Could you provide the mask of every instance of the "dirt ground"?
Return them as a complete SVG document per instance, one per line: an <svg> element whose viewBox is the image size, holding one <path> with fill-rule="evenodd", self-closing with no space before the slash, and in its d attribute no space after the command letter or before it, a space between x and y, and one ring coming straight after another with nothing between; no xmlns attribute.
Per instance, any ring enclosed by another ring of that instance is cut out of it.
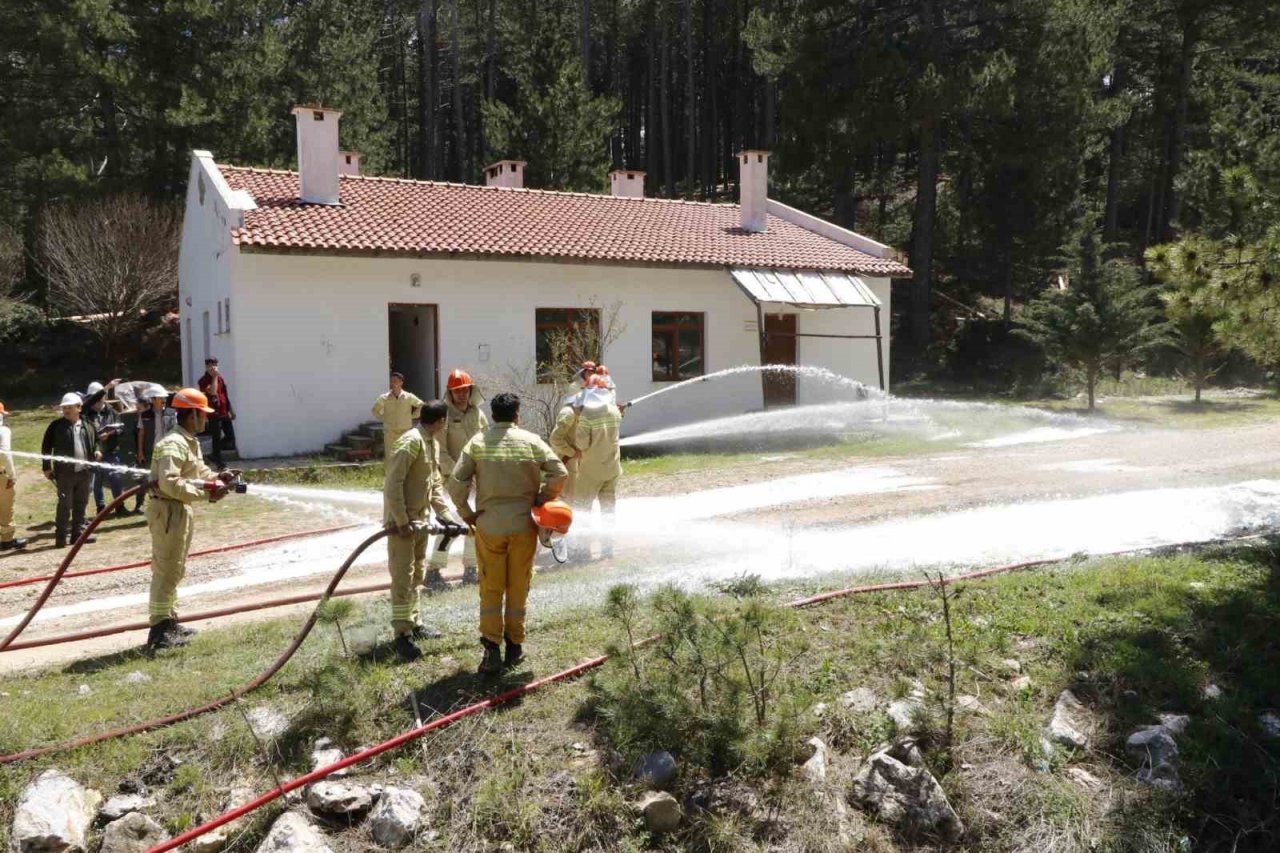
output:
<svg viewBox="0 0 1280 853"><path fill-rule="evenodd" d="M1164 487L1209 486L1280 477L1280 422L1263 422L1201 430L1126 430L1045 443L997 447L967 447L926 455L830 460L779 453L763 454L761 459L686 474L634 476L622 483L621 498L681 495L836 469L883 469L928 482L929 487L795 501L784 509L787 523L793 527L849 525L1038 499L1059 499ZM313 552L301 543L271 551L261 549L191 559L184 588L213 583L245 571L280 553L280 562L313 563L307 575L296 571L285 579L185 596L185 612L196 612L321 589L346 551ZM250 497L198 509L194 549L365 520L371 525L341 542L356 541L375 529L378 511L365 506L318 513ZM113 521L97 544L87 547L73 570L146 559L148 543L141 518ZM145 594L149 577L146 567L70 581L56 591L48 606L61 608L99 598ZM134 632L87 642L0 654L0 671L46 665L70 658L137 645L142 637ZM146 605L133 601L120 606L34 623L23 635L24 641L142 619ZM64 552L50 551L43 539L25 553L0 559L0 580L52 573ZM386 581L381 543L371 549L369 562L353 568L345 583L352 585ZM0 612L6 619L22 613L43 587L35 585L0 591ZM291 610L273 609L218 620L219 626L281 615ZM747 517L778 519L782 507L747 510ZM449 574L460 572L456 550ZM0 637L11 628L0 621ZM41 486L24 481L19 489ZM304 613L311 604L291 608Z"/></svg>

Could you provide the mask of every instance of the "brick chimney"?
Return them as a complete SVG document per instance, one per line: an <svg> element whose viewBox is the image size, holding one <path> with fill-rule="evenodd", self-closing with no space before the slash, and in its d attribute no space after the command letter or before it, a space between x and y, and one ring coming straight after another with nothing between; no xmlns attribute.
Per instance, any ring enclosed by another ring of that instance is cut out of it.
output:
<svg viewBox="0 0 1280 853"><path fill-rule="evenodd" d="M767 231L767 196L769 151L760 150L745 150L738 155L740 170L740 200L741 228L745 231L763 233Z"/></svg>
<svg viewBox="0 0 1280 853"><path fill-rule="evenodd" d="M292 111L297 121L298 170L300 177L300 197L303 202L331 205L339 204L339 156L338 127L341 111L315 106L296 106Z"/></svg>
<svg viewBox="0 0 1280 853"><path fill-rule="evenodd" d="M494 187L523 188L523 173L527 161L515 160L500 160L484 168L486 186Z"/></svg>
<svg viewBox="0 0 1280 853"><path fill-rule="evenodd" d="M609 173L611 195L615 197L644 198L644 190L645 172L636 170L614 170Z"/></svg>
<svg viewBox="0 0 1280 853"><path fill-rule="evenodd" d="M360 160L361 156L358 152L348 151L343 152L339 152L338 169L340 175L360 176Z"/></svg>

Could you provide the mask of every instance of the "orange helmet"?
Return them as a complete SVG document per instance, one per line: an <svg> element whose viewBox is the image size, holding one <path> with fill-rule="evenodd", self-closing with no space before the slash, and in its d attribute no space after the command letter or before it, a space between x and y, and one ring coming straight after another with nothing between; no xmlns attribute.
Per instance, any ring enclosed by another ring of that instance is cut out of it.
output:
<svg viewBox="0 0 1280 853"><path fill-rule="evenodd" d="M451 391L473 387L473 382L471 376L465 371L460 369L456 369L450 372L447 382L447 390Z"/></svg>
<svg viewBox="0 0 1280 853"><path fill-rule="evenodd" d="M3 404L4 403L0 403L0 414L6 414L7 412Z"/></svg>
<svg viewBox="0 0 1280 853"><path fill-rule="evenodd" d="M194 409L209 413L216 411L209 406L207 396L196 388L183 388L174 394L171 406L176 409Z"/></svg>
<svg viewBox="0 0 1280 853"><path fill-rule="evenodd" d="M532 517L538 527L564 535L568 533L573 519L573 511L569 504L560 500L552 500L532 509Z"/></svg>
<svg viewBox="0 0 1280 853"><path fill-rule="evenodd" d="M597 366L595 372L599 375L606 376L606 377L610 375L610 370L604 365L602 364Z"/></svg>
<svg viewBox="0 0 1280 853"><path fill-rule="evenodd" d="M597 367L596 362L588 360L587 361L583 361L577 375L589 375L595 372Z"/></svg>
<svg viewBox="0 0 1280 853"><path fill-rule="evenodd" d="M591 376L587 379L584 387L588 389L601 389L608 390L610 386L607 376L598 373Z"/></svg>

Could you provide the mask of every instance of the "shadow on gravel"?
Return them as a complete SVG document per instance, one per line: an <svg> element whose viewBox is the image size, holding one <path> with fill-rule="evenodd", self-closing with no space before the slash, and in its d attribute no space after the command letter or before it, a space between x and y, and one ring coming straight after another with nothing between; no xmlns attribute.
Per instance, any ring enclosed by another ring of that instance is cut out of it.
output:
<svg viewBox="0 0 1280 853"><path fill-rule="evenodd" d="M1095 750L1113 755L1136 773L1138 764L1125 755L1125 741L1137 729L1155 724L1160 713L1190 714L1192 724L1176 738L1183 794L1170 797L1155 795L1148 805L1156 808L1145 816L1179 828L1185 849L1204 851L1274 851L1280 849L1280 732L1269 732L1263 716L1280 713L1280 538L1273 538L1265 545L1224 551L1209 558L1235 563L1242 577L1231 588L1143 589L1099 595L1102 612L1140 613L1145 617L1137 626L1131 618L1121 629L1097 620L1084 627L1068 669L1090 675L1082 689L1104 722ZM1125 837L1110 840L1117 850L1144 849L1141 827L1129 825ZM1221 691L1219 699L1205 693L1211 684Z"/></svg>

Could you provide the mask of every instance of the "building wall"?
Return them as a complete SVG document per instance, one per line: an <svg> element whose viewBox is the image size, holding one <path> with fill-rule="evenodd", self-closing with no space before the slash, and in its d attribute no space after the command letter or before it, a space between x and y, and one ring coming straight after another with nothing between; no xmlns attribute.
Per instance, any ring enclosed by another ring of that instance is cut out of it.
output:
<svg viewBox="0 0 1280 853"><path fill-rule="evenodd" d="M509 386L512 375L529 376L534 364L534 309L598 306L606 315L616 303L623 332L605 355L624 401L664 386L651 381L651 311L704 311L706 372L760 362L755 307L723 270L484 260L317 257L243 252L237 256L231 295L234 311L233 361L228 380L238 414L237 429L241 453L248 456L275 455L317 450L368 417L374 398L385 389L388 370L388 302L438 305L441 388L448 370L459 366L475 375L486 397ZM637 406L626 415L624 434L760 408L761 386L757 375L747 374L696 385ZM799 355L875 386L874 344L864 341L838 341L839 346L813 345L801 338ZM798 328L859 333L870 325L870 311L803 314ZM870 280L884 301L887 318L888 281ZM801 382L801 401L820 393ZM421 285L410 284L416 273Z"/></svg>

